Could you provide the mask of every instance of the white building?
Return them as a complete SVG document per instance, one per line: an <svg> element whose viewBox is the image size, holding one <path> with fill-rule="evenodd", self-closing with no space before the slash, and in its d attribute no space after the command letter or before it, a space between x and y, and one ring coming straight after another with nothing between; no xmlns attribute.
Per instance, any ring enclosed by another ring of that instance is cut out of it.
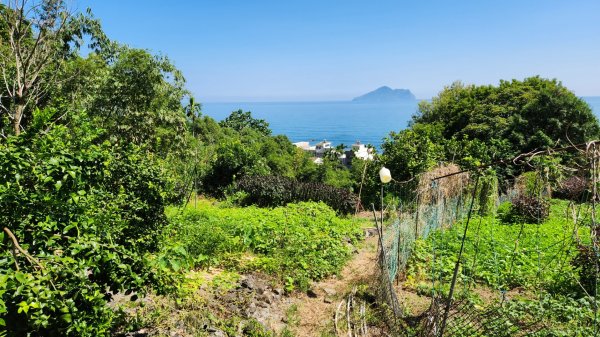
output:
<svg viewBox="0 0 600 337"><path fill-rule="evenodd" d="M314 157L312 161L316 164L323 164L323 158L327 152L336 150L329 141L324 140L311 147L308 141L292 143L297 147L307 152ZM365 145L357 141L357 143L353 144L351 149L342 153L338 153L337 156L341 164L349 166L353 157L355 157L364 160L372 160L373 158L372 149L367 148Z"/></svg>
<svg viewBox="0 0 600 337"><path fill-rule="evenodd" d="M351 150L353 158L354 157L363 160L373 160L373 149L367 147L359 141L356 142L356 143L352 145L352 150Z"/></svg>
<svg viewBox="0 0 600 337"><path fill-rule="evenodd" d="M315 152L316 157L321 158L325 155L324 154L332 149L332 143L325 140L323 140L323 141L316 144L315 148L316 154Z"/></svg>
<svg viewBox="0 0 600 337"><path fill-rule="evenodd" d="M310 146L309 142L305 141L301 142L297 142L292 144L295 145L295 146L309 153L314 156L316 153L316 147L314 146Z"/></svg>

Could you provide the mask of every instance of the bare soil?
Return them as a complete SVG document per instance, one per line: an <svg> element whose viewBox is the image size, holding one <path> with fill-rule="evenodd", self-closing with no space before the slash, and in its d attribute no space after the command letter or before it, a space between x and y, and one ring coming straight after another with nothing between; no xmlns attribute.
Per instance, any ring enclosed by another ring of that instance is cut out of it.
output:
<svg viewBox="0 0 600 337"><path fill-rule="evenodd" d="M372 280L376 267L377 237L369 237L364 242L338 276L334 276L313 284L310 291L306 293L297 294L292 297L291 305L296 305L298 309L298 313L299 321L296 326L291 329L297 336L320 336L328 331L332 331L334 315L340 300L350 293L354 286L367 283Z"/></svg>

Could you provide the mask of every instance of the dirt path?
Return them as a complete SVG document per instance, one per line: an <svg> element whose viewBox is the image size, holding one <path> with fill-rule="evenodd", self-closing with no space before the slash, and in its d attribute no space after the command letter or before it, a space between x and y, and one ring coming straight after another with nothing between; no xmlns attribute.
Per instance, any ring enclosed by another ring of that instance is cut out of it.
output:
<svg viewBox="0 0 600 337"><path fill-rule="evenodd" d="M333 317L337 306L341 299L350 292L354 286L361 284L366 284L371 278L376 269L377 237L369 237L361 244L359 249L337 277L331 277L316 283L309 292L310 296L306 294L300 294L293 297L291 306L296 304L298 321L293 330L296 336L321 336L324 331L331 330L333 323Z"/></svg>

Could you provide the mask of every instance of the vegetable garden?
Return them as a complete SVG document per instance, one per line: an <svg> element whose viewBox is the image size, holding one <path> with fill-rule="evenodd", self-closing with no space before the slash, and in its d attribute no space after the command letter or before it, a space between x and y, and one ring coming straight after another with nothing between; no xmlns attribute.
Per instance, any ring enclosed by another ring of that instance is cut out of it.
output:
<svg viewBox="0 0 600 337"><path fill-rule="evenodd" d="M509 183L498 199L498 182L491 168L466 171L432 172L421 177L421 186L413 203L402 204L391 224L383 228L380 259L381 274L378 285L380 296L389 306L391 314L389 321L399 335L440 336L594 336L600 333L597 311L598 269L596 208L599 156L596 142L574 147L567 149L587 160L572 164L586 183L582 190L580 184L556 175L557 168L568 168L548 164L554 153L528 153L510 164L531 165L532 171ZM411 309L411 298L414 294L430 300L428 310ZM572 200L551 199L551 190L559 190L558 196ZM429 186L422 189L424 180Z"/></svg>

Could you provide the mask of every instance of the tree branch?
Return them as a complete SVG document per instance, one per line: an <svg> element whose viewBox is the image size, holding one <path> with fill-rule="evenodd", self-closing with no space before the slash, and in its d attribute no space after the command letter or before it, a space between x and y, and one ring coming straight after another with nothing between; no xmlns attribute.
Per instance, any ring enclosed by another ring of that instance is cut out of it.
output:
<svg viewBox="0 0 600 337"><path fill-rule="evenodd" d="M26 257L29 262L35 265L41 269L45 269L43 265L41 265L39 261L32 256L25 250L20 246L17 239L11 231L6 227L3 228L5 234L6 232L11 239L13 243L14 248L16 249L22 254ZM15 256L15 260L16 262L16 258Z"/></svg>

